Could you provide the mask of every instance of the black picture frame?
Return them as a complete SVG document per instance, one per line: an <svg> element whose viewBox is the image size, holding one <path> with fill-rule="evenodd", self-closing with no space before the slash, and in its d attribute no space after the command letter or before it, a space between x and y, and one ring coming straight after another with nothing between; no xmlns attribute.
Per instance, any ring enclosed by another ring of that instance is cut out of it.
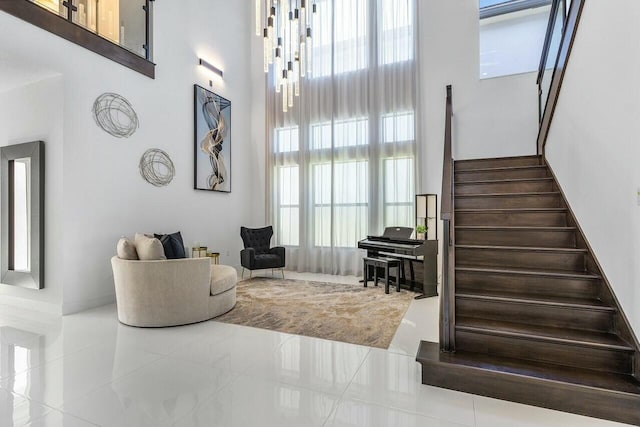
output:
<svg viewBox="0 0 640 427"><path fill-rule="evenodd" d="M231 101L195 83L194 88L194 190L231 193L232 161L231 114Z"/></svg>

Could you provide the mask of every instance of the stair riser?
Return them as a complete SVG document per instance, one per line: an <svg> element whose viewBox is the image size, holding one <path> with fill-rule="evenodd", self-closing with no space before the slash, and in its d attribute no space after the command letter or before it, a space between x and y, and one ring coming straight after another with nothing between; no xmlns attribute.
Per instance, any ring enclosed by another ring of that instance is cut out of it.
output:
<svg viewBox="0 0 640 427"><path fill-rule="evenodd" d="M472 298L457 297L456 302L456 315L491 320L517 319L517 322L525 324L586 330L602 332L609 332L613 327L613 312L599 310L577 309L560 306L547 306L535 304L516 303L500 301L490 301Z"/></svg>
<svg viewBox="0 0 640 427"><path fill-rule="evenodd" d="M482 212L467 213L461 212L456 212L456 225L461 226L530 226L553 227L561 227L567 225L566 212L492 212L488 213Z"/></svg>
<svg viewBox="0 0 640 427"><path fill-rule="evenodd" d="M460 267L471 266L500 267L514 267L559 270L564 270L574 272L581 272L585 270L585 257L584 253L567 253L526 251L510 250L488 249L478 249L456 248L456 265Z"/></svg>
<svg viewBox="0 0 640 427"><path fill-rule="evenodd" d="M559 278L555 277L517 275L476 272L458 271L455 278L457 292L473 291L480 292L484 291L493 292L499 292L518 293L524 296L540 297L549 296L582 298L586 299L595 298L598 294L601 283L597 280Z"/></svg>
<svg viewBox="0 0 640 427"><path fill-rule="evenodd" d="M524 166L530 166L543 164L542 163L541 157L519 157L515 158L484 159L463 161L455 161L455 171L464 170L498 168Z"/></svg>
<svg viewBox="0 0 640 427"><path fill-rule="evenodd" d="M516 196L484 197L455 197L455 209L505 209L528 208L559 208L563 207L561 199L558 195L552 194L550 195Z"/></svg>
<svg viewBox="0 0 640 427"><path fill-rule="evenodd" d="M510 375L498 372L488 371L450 364L434 362L422 362L422 384L509 401L588 416L606 419L632 425L640 425L640 397L636 396L623 395L598 389L593 389L567 384L560 384L530 377Z"/></svg>
<svg viewBox="0 0 640 427"><path fill-rule="evenodd" d="M467 171L469 172L459 171L455 173L455 180L457 183L462 182L468 182L488 180L522 179L535 178L543 178L548 176L547 168L534 168L530 169L512 169L489 171Z"/></svg>
<svg viewBox="0 0 640 427"><path fill-rule="evenodd" d="M525 182L512 182L490 183L459 183L455 185L455 194L459 195L470 194L488 194L511 193L545 192L550 192L554 190L552 181L529 181Z"/></svg>
<svg viewBox="0 0 640 427"><path fill-rule="evenodd" d="M632 357L630 353L622 351L539 341L526 338L498 336L475 332L471 332L456 330L456 346L458 350L474 352L501 357L506 357L551 363L566 366L572 366L587 369L592 369L616 373L629 373L632 368Z"/></svg>
<svg viewBox="0 0 640 427"><path fill-rule="evenodd" d="M511 246L544 247L570 248L575 247L575 232L571 230L544 231L522 230L488 230L456 229L456 244L463 245Z"/></svg>

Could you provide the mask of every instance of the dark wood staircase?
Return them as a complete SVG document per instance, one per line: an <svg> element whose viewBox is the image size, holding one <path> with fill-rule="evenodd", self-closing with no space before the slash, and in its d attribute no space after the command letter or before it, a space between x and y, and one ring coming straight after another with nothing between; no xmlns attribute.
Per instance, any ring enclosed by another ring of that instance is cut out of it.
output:
<svg viewBox="0 0 640 427"><path fill-rule="evenodd" d="M444 316L448 315L451 340L449 351L436 343L422 342L416 359L422 364L422 383L440 387L637 425L640 421L640 358L638 343L552 172L539 155L521 157L456 161L452 170L453 206L450 233L449 263L451 294Z"/></svg>

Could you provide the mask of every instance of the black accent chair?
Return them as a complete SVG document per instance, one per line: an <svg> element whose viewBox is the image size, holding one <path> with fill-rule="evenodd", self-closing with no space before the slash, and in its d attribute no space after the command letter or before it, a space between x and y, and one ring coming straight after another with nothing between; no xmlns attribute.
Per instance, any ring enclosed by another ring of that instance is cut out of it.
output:
<svg viewBox="0 0 640 427"><path fill-rule="evenodd" d="M245 249L241 250L241 264L243 268L242 277L244 277L244 269L249 269L251 278L253 271L257 270L280 269L284 280L285 254L285 247L270 247L271 239L273 235L273 227L269 226L264 228L254 229L250 229L245 227L241 227L241 237L243 241Z"/></svg>

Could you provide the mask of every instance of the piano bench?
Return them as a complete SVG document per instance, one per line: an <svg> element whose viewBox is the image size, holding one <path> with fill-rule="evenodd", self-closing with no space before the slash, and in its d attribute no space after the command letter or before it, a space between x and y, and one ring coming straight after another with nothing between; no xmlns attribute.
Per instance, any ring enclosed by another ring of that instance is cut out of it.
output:
<svg viewBox="0 0 640 427"><path fill-rule="evenodd" d="M375 286L378 286L378 268L384 268L385 272L385 293L389 295L389 288L390 284L389 277L390 268L396 268L396 288L397 292L400 292L400 281L402 261L396 258L374 257L363 257L364 265L364 287L368 287L369 267L374 267L374 282Z"/></svg>

